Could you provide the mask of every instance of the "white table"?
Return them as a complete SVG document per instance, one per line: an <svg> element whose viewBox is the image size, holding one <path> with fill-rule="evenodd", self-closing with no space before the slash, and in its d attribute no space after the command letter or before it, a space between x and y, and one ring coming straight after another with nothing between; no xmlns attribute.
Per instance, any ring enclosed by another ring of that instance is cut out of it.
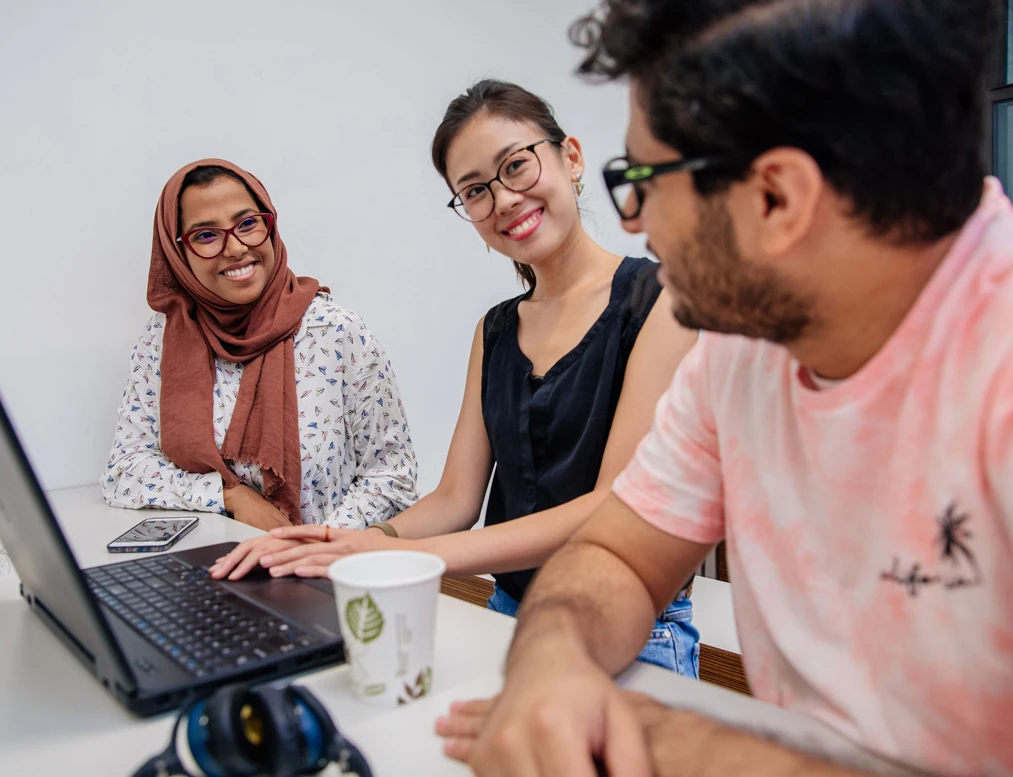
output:
<svg viewBox="0 0 1013 777"><path fill-rule="evenodd" d="M26 775L127 775L166 744L174 716L140 720L119 706L20 599L16 577L0 576L0 776L11 777ZM376 777L467 775L470 770L442 756L440 739L433 733L434 721L454 700L488 696L500 690L500 671L514 627L514 619L441 595L439 603L433 694L429 698L393 711L376 710L353 699L345 667L330 668L297 678L321 698L342 731L365 752ZM872 765L884 772L893 771L821 725L720 688L693 682L652 666L637 664L624 674L620 682L679 706L687 706L847 762ZM118 561L105 550L105 544L141 519L160 513L117 510L102 504L97 486L51 492L50 500L81 567ZM245 539L259 532L220 516L201 514L200 524L174 550Z"/></svg>
<svg viewBox="0 0 1013 777"><path fill-rule="evenodd" d="M166 744L173 719L170 715L142 721L125 710L107 693L20 599L16 576L0 577L0 776L66 774L71 763L74 775L126 775ZM432 732L434 718L443 712L450 701L433 706L427 726L406 731L398 721L398 711L387 712L358 703L351 694L346 667L336 667L298 678L323 700L342 731L354 741L361 741L377 777L408 774L410 765L417 774L469 774L467 769L442 757L439 739ZM441 595L439 603L433 694L438 695L480 679L496 681L513 631L514 619ZM52 492L49 497L80 567L84 567L123 560L105 550L105 544L143 518L161 515L161 511L128 511L106 507L96 486ZM261 532L223 517L201 513L199 526L180 541L173 550L246 539ZM393 748L388 740L394 731L400 746Z"/></svg>

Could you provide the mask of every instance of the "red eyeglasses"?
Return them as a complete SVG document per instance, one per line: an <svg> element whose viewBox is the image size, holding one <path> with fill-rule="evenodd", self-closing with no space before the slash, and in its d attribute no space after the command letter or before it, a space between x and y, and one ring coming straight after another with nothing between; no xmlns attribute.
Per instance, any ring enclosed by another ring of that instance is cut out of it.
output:
<svg viewBox="0 0 1013 777"><path fill-rule="evenodd" d="M229 235L233 235L246 247L257 247L266 241L270 235L274 224L274 216L269 213L253 213L245 216L231 228L226 229L204 226L191 229L176 240L201 257L207 259L216 258L224 251Z"/></svg>

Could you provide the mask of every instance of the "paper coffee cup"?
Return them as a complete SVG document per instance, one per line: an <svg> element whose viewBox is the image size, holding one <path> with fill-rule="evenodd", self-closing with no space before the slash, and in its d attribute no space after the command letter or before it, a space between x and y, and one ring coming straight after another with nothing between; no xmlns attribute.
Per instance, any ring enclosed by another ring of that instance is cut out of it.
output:
<svg viewBox="0 0 1013 777"><path fill-rule="evenodd" d="M353 691L358 698L375 706L390 708L427 696L432 686L436 612L441 577L446 568L445 562L436 555L414 551L390 550L367 552L343 558L329 565L328 574L334 585L341 631L343 636Z"/></svg>

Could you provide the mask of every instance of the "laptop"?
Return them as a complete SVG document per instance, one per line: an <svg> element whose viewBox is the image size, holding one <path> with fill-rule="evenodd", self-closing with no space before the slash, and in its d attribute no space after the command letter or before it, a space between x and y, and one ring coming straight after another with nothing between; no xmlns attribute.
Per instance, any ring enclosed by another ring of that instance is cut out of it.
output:
<svg viewBox="0 0 1013 777"><path fill-rule="evenodd" d="M21 580L21 592L28 605L115 698L134 713L145 716L173 710L223 684L235 681L264 681L341 662L345 659L331 582L297 579L251 579L234 582L217 581L208 577L207 568L237 544L226 543L170 553L132 555L130 560L80 570L0 401L0 537Z"/></svg>

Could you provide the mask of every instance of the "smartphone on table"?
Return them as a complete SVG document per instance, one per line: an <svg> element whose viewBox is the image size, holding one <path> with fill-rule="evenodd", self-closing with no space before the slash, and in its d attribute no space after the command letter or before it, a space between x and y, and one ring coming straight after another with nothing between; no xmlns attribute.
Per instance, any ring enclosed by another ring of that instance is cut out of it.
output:
<svg viewBox="0 0 1013 777"><path fill-rule="evenodd" d="M169 518L150 518L142 521L115 539L107 545L108 551L113 553L152 552L163 551L171 547L196 526L198 522L198 516L182 516Z"/></svg>

